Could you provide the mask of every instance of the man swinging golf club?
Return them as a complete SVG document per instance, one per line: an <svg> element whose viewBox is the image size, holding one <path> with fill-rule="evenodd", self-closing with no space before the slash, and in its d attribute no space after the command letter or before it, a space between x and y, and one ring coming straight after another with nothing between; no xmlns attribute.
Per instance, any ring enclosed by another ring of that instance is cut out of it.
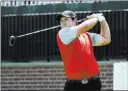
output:
<svg viewBox="0 0 128 91"><path fill-rule="evenodd" d="M64 64L64 68L66 76L67 76L67 80L64 87L64 91L100 91L102 86L101 83L99 75L100 73L98 65L96 60L94 56L93 47L94 46L103 46L108 44L111 42L111 38L110 31L108 24L106 21L105 17L101 14L99 13L95 14L85 17L89 19L87 20L82 22L81 24L77 25L77 17L75 13L71 11L67 10L58 15L56 19L59 21L60 21L61 28L57 35L57 41L61 56L62 60ZM92 33L87 32L94 27L98 22L99 20L101 28L101 32L100 34Z"/></svg>

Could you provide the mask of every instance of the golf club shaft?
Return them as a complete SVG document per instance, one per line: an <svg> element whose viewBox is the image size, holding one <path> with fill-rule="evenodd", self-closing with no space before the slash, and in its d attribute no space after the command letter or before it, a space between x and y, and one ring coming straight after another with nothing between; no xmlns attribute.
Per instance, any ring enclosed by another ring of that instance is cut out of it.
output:
<svg viewBox="0 0 128 91"><path fill-rule="evenodd" d="M62 25L57 25L59 26L55 26L41 30L40 30L33 32L21 35L17 36L14 36L18 38L30 35L41 32L53 29L60 27ZM81 22L85 20L87 20L87 18L83 18L85 19L78 20L77 22Z"/></svg>

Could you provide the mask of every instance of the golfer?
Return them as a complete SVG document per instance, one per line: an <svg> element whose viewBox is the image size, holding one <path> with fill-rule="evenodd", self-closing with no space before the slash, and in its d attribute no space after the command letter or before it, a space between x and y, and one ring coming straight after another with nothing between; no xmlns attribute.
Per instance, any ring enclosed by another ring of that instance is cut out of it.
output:
<svg viewBox="0 0 128 91"><path fill-rule="evenodd" d="M61 28L57 35L57 41L61 56L62 60L64 64L64 68L66 76L67 76L67 80L64 87L64 91L100 91L102 86L99 75L100 73L99 67L98 66L97 61L95 58L93 50L93 46L102 46L107 45L111 42L111 38L110 31L108 24L104 16L98 13L85 17L88 18L87 20L78 25L77 22L77 17L75 13L71 11L67 10L65 11L58 15L56 19L59 21L60 21ZM101 27L100 34L94 33L90 33L89 30L93 28L99 21Z"/></svg>

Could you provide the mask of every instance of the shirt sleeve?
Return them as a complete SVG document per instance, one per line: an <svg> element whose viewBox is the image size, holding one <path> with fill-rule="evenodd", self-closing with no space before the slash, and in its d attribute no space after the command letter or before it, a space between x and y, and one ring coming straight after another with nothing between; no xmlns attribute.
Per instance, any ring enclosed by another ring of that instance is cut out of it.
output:
<svg viewBox="0 0 128 91"><path fill-rule="evenodd" d="M76 27L68 27L61 29L59 32L59 36L62 42L66 45L67 45L72 42L76 37L77 39L77 31L78 31Z"/></svg>
<svg viewBox="0 0 128 91"><path fill-rule="evenodd" d="M92 33L87 33L90 35L92 42L93 46L97 45L95 44L98 43L100 40L101 42L101 35L100 34Z"/></svg>

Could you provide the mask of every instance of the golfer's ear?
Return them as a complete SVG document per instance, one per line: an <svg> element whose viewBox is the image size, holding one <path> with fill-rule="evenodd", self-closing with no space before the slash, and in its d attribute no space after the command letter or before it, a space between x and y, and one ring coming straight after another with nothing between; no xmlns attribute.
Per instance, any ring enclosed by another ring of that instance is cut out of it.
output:
<svg viewBox="0 0 128 91"><path fill-rule="evenodd" d="M73 25L76 26L77 24L77 20L75 18L73 21Z"/></svg>

